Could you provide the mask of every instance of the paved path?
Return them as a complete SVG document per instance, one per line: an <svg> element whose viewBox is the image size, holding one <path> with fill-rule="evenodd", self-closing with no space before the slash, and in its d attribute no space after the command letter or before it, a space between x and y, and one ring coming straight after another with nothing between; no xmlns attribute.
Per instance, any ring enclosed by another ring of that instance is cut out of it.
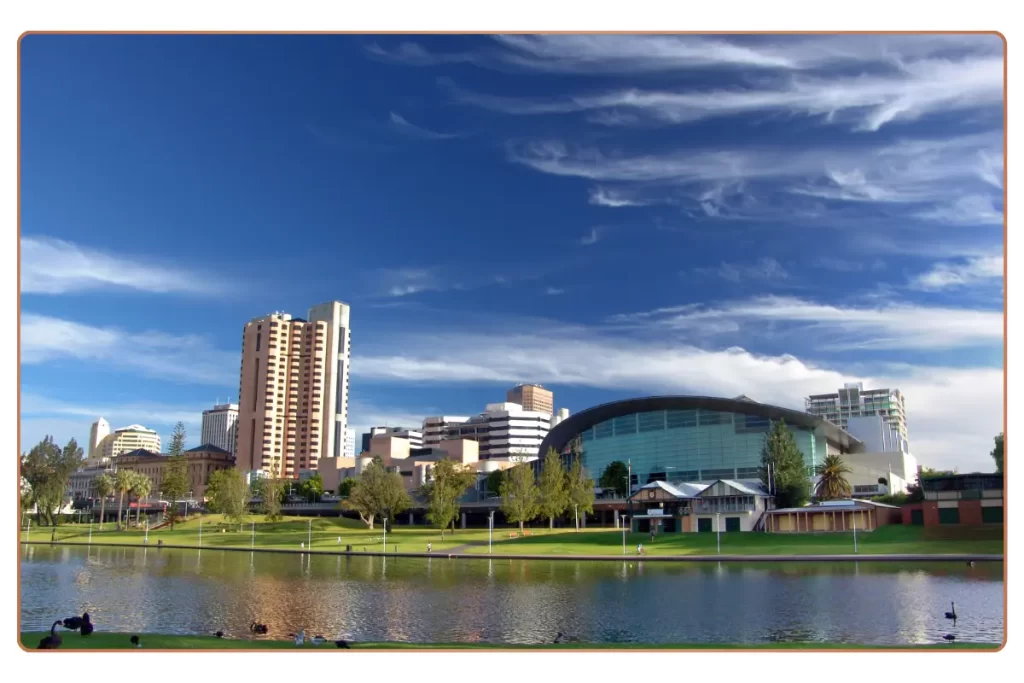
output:
<svg viewBox="0 0 1024 683"><path fill-rule="evenodd" d="M863 561L894 562L949 561L1004 562L1004 554L977 554L967 553L945 554L839 554L815 555L666 555L638 557L634 554L622 555L580 555L480 553L470 554L463 551L476 543L468 543L451 550L444 550L431 553L386 553L388 557L467 559L491 559L601 561L686 562L800 562ZM307 554L307 550L286 548L259 548L208 546L165 544L161 548L195 550L203 549L237 552L257 552ZM314 554L325 555L381 556L385 554L379 551L351 552L322 549L315 549ZM81 546L90 544L41 541L20 541L26 545L58 545ZM139 544L109 543L93 542L92 546L117 547L145 547ZM151 543L148 547L154 548L158 547Z"/></svg>

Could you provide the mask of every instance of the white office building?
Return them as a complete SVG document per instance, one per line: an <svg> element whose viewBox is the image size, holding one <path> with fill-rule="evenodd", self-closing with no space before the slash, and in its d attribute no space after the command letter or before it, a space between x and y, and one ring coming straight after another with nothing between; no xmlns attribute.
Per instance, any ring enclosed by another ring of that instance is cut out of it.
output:
<svg viewBox="0 0 1024 683"><path fill-rule="evenodd" d="M539 447L550 430L552 417L550 413L524 410L520 404L506 402L488 404L484 412L460 423L452 423L445 430L446 438L456 439L460 438L476 440L479 444L479 458L483 460L492 458L525 457L538 457Z"/></svg>
<svg viewBox="0 0 1024 683"><path fill-rule="evenodd" d="M441 441L445 439L449 429L453 427L464 423L469 420L469 416L432 416L424 419L422 425L423 443L425 447L436 447Z"/></svg>
<svg viewBox="0 0 1024 683"><path fill-rule="evenodd" d="M370 449L370 440L376 436L382 435L394 438L398 438L408 440L410 448L415 449L424 447L424 442L423 433L418 430L414 430L403 427L391 427L382 426L378 427L372 427L368 433L363 434L361 452L368 452Z"/></svg>
<svg viewBox="0 0 1024 683"><path fill-rule="evenodd" d="M343 457L350 458L354 458L356 454L355 449L356 433L354 429L347 428L345 431L345 439L343 453Z"/></svg>
<svg viewBox="0 0 1024 683"><path fill-rule="evenodd" d="M848 383L841 389L832 394L813 395L805 399L805 410L809 413L827 420L846 430L852 418L878 415L895 428L901 438L908 439L906 410L904 397L898 389L881 389L865 390L862 383Z"/></svg>
<svg viewBox="0 0 1024 683"><path fill-rule="evenodd" d="M89 444L87 454L86 467L95 467L103 464L103 456L101 444L111 431L109 423L101 417L91 425Z"/></svg>
<svg viewBox="0 0 1024 683"><path fill-rule="evenodd" d="M203 411L201 433L201 445L210 444L222 449L234 455L235 449L239 408L238 404L228 404L215 405L212 409Z"/></svg>

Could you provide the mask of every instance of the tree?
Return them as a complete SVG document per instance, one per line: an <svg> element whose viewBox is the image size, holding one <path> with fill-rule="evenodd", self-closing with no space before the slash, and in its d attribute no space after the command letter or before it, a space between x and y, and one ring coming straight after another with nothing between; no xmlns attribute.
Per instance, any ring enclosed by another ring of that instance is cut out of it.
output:
<svg viewBox="0 0 1024 683"><path fill-rule="evenodd" d="M500 507L509 521L519 524L520 532L524 531L524 523L533 519L538 515L540 510L539 501L540 493L537 487L533 470L531 464L522 464L513 467L508 471L502 481L500 494L502 498Z"/></svg>
<svg viewBox="0 0 1024 683"><path fill-rule="evenodd" d="M348 477L340 482L337 491L339 496L343 497L347 497L351 495L351 492L356 483L356 479L353 477Z"/></svg>
<svg viewBox="0 0 1024 683"><path fill-rule="evenodd" d="M186 499L189 492L188 464L184 455L170 456L164 468L161 489L163 495L168 501L168 515L172 530L180 515L178 507L179 502Z"/></svg>
<svg viewBox="0 0 1024 683"><path fill-rule="evenodd" d="M549 447L544 459L538 486L540 497L540 514L549 519L549 528L553 528L553 519L564 513L569 503L566 487L566 475L561 456L553 447Z"/></svg>
<svg viewBox="0 0 1024 683"><path fill-rule="evenodd" d="M152 489L152 482L149 477L141 473L135 473L131 488L131 493L136 497L137 505L136 525L140 524L141 516L142 500L149 495Z"/></svg>
<svg viewBox="0 0 1024 683"><path fill-rule="evenodd" d="M285 495L283 481L278 478L279 470L278 458L274 457L269 476L260 480L260 486L262 494L262 501L261 508L268 522L278 522L281 518L281 506Z"/></svg>
<svg viewBox="0 0 1024 683"><path fill-rule="evenodd" d="M794 437L782 419L773 423L770 431L766 434L762 450L760 476L762 482L775 497L776 506L780 508L803 506L809 499L810 485L802 454L797 445Z"/></svg>
<svg viewBox="0 0 1024 683"><path fill-rule="evenodd" d="M379 516L393 516L409 508L413 502L406 491L400 474L388 471L379 458L374 458L363 470L357 479L348 498L342 502L343 508L356 511L363 522L367 524L369 529L374 529L374 519Z"/></svg>
<svg viewBox="0 0 1024 683"><path fill-rule="evenodd" d="M566 487L570 505L574 506L574 512L585 515L593 511L594 493L592 480L586 474L582 465L578 443L578 438L570 445L573 456L572 464L566 476ZM576 530L579 531L579 518L576 514Z"/></svg>
<svg viewBox="0 0 1024 683"><path fill-rule="evenodd" d="M615 491L619 497L625 497L629 489L627 481L629 477L629 472L626 463L617 460L611 462L605 469L600 478L599 484L602 489L609 489Z"/></svg>
<svg viewBox="0 0 1024 683"><path fill-rule="evenodd" d="M175 457L183 455L187 440L187 433L183 422L178 421L173 429L170 445L168 449L168 455Z"/></svg>
<svg viewBox="0 0 1024 683"><path fill-rule="evenodd" d="M114 493L115 489L115 481L109 474L103 473L97 477L94 481L93 487L95 492L100 498L101 503L100 516L100 527L101 529L105 513L105 505L108 497Z"/></svg>
<svg viewBox="0 0 1024 683"><path fill-rule="evenodd" d="M995 461L997 474L998 473L1002 474L1004 470L1004 434L1002 432L994 438L995 447L990 454Z"/></svg>
<svg viewBox="0 0 1024 683"><path fill-rule="evenodd" d="M472 487L476 481L476 473L469 468L446 459L437 462L431 469L430 480L420 488L420 492L428 502L427 519L441 530L443 540L445 530L450 524L454 534L454 521L460 512L459 500L468 488Z"/></svg>
<svg viewBox="0 0 1024 683"><path fill-rule="evenodd" d="M487 493L492 496L500 496L501 484L504 477L504 470L494 470L486 477L485 486Z"/></svg>
<svg viewBox="0 0 1024 683"><path fill-rule="evenodd" d="M852 472L838 455L831 454L826 456L823 462L816 467L815 471L819 478L814 494L821 500L832 500L851 497L852 488L845 475Z"/></svg>
<svg viewBox="0 0 1024 683"><path fill-rule="evenodd" d="M134 472L130 470L120 469L116 472L114 479L114 489L119 494L118 509L118 519L117 528L119 531L122 527L122 520L123 502L125 494L130 491L134 482Z"/></svg>
<svg viewBox="0 0 1024 683"><path fill-rule="evenodd" d="M51 436L47 436L27 453L22 455L21 464L21 476L26 480L37 511L37 522L55 525L60 517L55 515L63 503L71 475L81 468L83 451L72 438L62 450L58 447Z"/></svg>
<svg viewBox="0 0 1024 683"><path fill-rule="evenodd" d="M206 494L210 502L210 509L222 513L231 521L240 525L244 523L250 499L250 490L241 471L233 468L216 470L210 477L210 481L207 487Z"/></svg>
<svg viewBox="0 0 1024 683"><path fill-rule="evenodd" d="M318 498L322 498L324 490L323 487L323 481L321 476L318 472L313 474L310 478L302 482L298 488L298 493L309 502L315 502Z"/></svg>

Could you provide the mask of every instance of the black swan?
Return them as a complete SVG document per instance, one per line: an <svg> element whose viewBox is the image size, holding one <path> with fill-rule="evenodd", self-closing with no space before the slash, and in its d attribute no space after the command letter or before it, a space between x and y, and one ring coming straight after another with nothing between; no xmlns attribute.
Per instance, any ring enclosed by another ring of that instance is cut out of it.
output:
<svg viewBox="0 0 1024 683"><path fill-rule="evenodd" d="M250 627L250 631L255 634L268 634L268 629L267 625L253 621Z"/></svg>
<svg viewBox="0 0 1024 683"><path fill-rule="evenodd" d="M138 635L132 635L130 639L130 641L133 646L134 647L139 648L141 647L141 643L139 638Z"/></svg>
<svg viewBox="0 0 1024 683"><path fill-rule="evenodd" d="M94 626L88 613L83 613L83 622L80 627L80 631L82 636L87 636L93 633L94 629Z"/></svg>
<svg viewBox="0 0 1024 683"><path fill-rule="evenodd" d="M952 611L945 612L945 618L954 620L958 618L955 611L955 603L951 602Z"/></svg>
<svg viewBox="0 0 1024 683"><path fill-rule="evenodd" d="M952 634L947 634L943 636L943 639L952 643L956 638L956 636Z"/></svg>
<svg viewBox="0 0 1024 683"><path fill-rule="evenodd" d="M553 642L557 644L562 642L564 637L565 642L572 642L576 643L580 642L578 637L570 636L565 636L562 632L558 632Z"/></svg>
<svg viewBox="0 0 1024 683"><path fill-rule="evenodd" d="M60 636L56 631L57 626L62 625L62 621L59 620L54 622L51 628L50 635L43 638L40 642L37 649L58 649L62 643L62 640Z"/></svg>
<svg viewBox="0 0 1024 683"><path fill-rule="evenodd" d="M82 616L76 616L63 619L62 624L64 628L72 630L78 630L88 619L88 615L87 613Z"/></svg>
<svg viewBox="0 0 1024 683"><path fill-rule="evenodd" d="M339 640L335 641L335 644L337 648L349 649L352 649L351 648L348 642L342 639L343 640Z"/></svg>
<svg viewBox="0 0 1024 683"><path fill-rule="evenodd" d="M218 638L222 638L224 637L224 633L222 630L218 630L214 635Z"/></svg>

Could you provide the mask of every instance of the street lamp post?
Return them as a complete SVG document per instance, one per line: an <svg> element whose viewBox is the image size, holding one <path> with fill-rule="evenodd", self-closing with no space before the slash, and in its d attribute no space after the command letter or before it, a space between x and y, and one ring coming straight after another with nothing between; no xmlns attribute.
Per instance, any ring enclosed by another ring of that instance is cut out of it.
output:
<svg viewBox="0 0 1024 683"><path fill-rule="evenodd" d="M578 504L574 504L576 531L577 533L579 530L579 523L578 508Z"/></svg>
<svg viewBox="0 0 1024 683"><path fill-rule="evenodd" d="M622 517L622 537L623 555L627 554L626 553L626 517L624 514Z"/></svg>
<svg viewBox="0 0 1024 683"><path fill-rule="evenodd" d="M148 544L148 516L147 519L145 523L145 531L144 544Z"/></svg>
<svg viewBox="0 0 1024 683"><path fill-rule="evenodd" d="M720 546L721 532L720 513L716 512L717 541L717 554L720 555Z"/></svg>
<svg viewBox="0 0 1024 683"><path fill-rule="evenodd" d="M854 550L855 554L858 553L857 540L856 515L856 509L855 507L852 516L853 526Z"/></svg>
<svg viewBox="0 0 1024 683"><path fill-rule="evenodd" d="M91 544L92 532L92 519L90 518L89 538L89 544Z"/></svg>
<svg viewBox="0 0 1024 683"><path fill-rule="evenodd" d="M386 555L386 542L387 524L388 518L384 516L383 521L383 550Z"/></svg>
<svg viewBox="0 0 1024 683"><path fill-rule="evenodd" d="M251 548L254 548L254 522L255 521L251 522Z"/></svg>
<svg viewBox="0 0 1024 683"><path fill-rule="evenodd" d="M201 548L202 538L202 521L200 518L199 525L199 545Z"/></svg>
<svg viewBox="0 0 1024 683"><path fill-rule="evenodd" d="M489 553L493 552L492 551L492 541L494 521L494 511L492 510L489 514Z"/></svg>
<svg viewBox="0 0 1024 683"><path fill-rule="evenodd" d="M310 518L308 521L308 532L307 545L311 550L311 524L312 520Z"/></svg>

